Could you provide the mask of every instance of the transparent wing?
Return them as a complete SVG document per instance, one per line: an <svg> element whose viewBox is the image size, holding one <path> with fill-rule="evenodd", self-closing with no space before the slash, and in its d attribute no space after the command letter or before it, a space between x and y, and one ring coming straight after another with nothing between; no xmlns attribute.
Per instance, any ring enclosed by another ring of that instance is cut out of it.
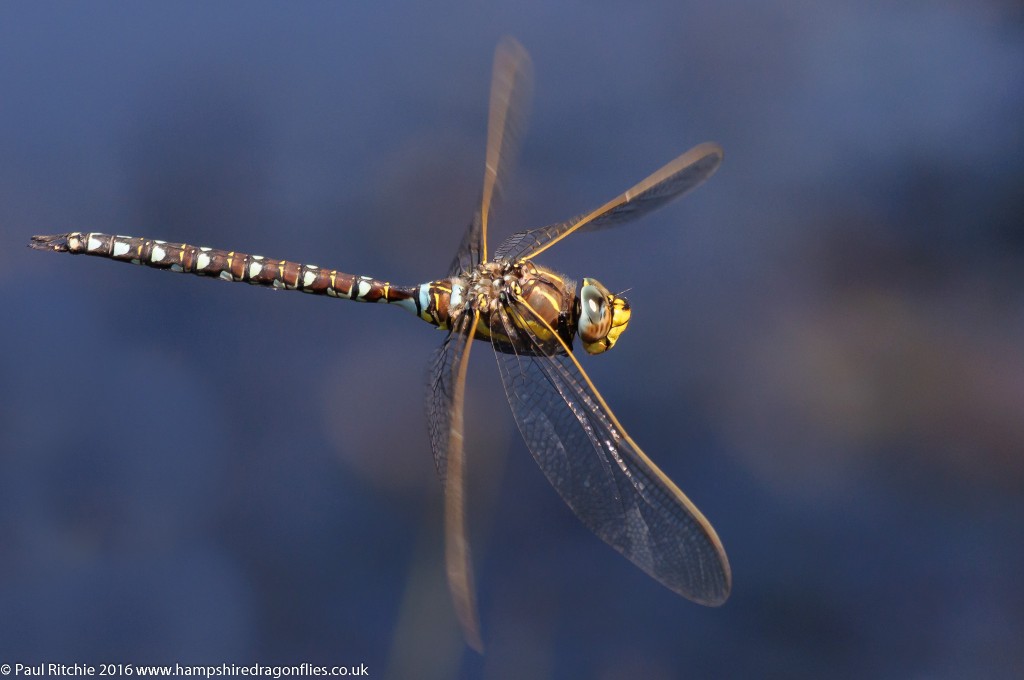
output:
<svg viewBox="0 0 1024 680"><path fill-rule="evenodd" d="M564 353L544 355L543 347L522 329L524 319L541 324L545 322L520 300L492 315L492 325L512 339L513 347L532 347L533 355L496 353L500 374L516 421L530 451L548 479L576 515L594 533L666 587L700 604L719 605L727 599L731 586L731 571L718 535L696 507L629 437L564 343ZM510 315L523 317L515 324Z"/></svg>
<svg viewBox="0 0 1024 680"><path fill-rule="evenodd" d="M491 208L497 204L502 195L502 183L506 182L517 157L522 137L525 132L529 106L532 95L532 65L526 49L511 37L504 37L496 49L489 106L488 136L483 187L480 207L469 226L450 270L449 275L458 274L482 262L487 256L488 222Z"/></svg>
<svg viewBox="0 0 1024 680"><path fill-rule="evenodd" d="M427 405L428 424L435 461L444 486L445 498L445 552L448 581L456 613L468 644L477 651L482 651L469 545L465 524L464 421L465 386L472 336L475 331L479 313L463 315L436 354L432 363Z"/></svg>
<svg viewBox="0 0 1024 680"><path fill-rule="evenodd" d="M478 210L474 215L472 220L466 229L459 247L448 269L447 276L451 277L458 276L472 269L483 261L484 257L482 249L482 239L480 211Z"/></svg>
<svg viewBox="0 0 1024 680"><path fill-rule="evenodd" d="M517 157L522 137L525 132L529 105L532 94L532 65L528 54L521 44L509 37L504 37L497 47L493 71L488 124L488 137L481 211L482 252L485 258L487 253L488 218L492 204L501 196L501 182L505 181Z"/></svg>
<svg viewBox="0 0 1024 680"><path fill-rule="evenodd" d="M452 404L455 390L456 368L459 364L467 343L465 331L468 327L468 317L456 322L456 327L449 333L444 342L435 352L429 366L426 401L428 427L436 469L443 485L447 478L448 443L452 412Z"/></svg>
<svg viewBox="0 0 1024 680"><path fill-rule="evenodd" d="M717 170L723 158L723 151L719 145L709 142L697 146L678 157L627 191L596 209L563 222L536 229L515 233L499 246L494 255L495 260L531 259L575 231L589 231L616 226L646 214L681 196L701 184Z"/></svg>

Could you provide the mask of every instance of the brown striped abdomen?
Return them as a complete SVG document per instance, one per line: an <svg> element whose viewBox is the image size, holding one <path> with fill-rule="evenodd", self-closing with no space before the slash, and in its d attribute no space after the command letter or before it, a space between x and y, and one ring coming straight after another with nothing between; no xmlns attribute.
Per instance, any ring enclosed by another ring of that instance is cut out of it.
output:
<svg viewBox="0 0 1024 680"><path fill-rule="evenodd" d="M91 255L154 268L213 277L232 281L366 302L389 302L410 306L418 288L396 286L364 276L358 276L310 265L235 252L142 238L93 233L73 232L54 236L34 236L29 246L36 249Z"/></svg>

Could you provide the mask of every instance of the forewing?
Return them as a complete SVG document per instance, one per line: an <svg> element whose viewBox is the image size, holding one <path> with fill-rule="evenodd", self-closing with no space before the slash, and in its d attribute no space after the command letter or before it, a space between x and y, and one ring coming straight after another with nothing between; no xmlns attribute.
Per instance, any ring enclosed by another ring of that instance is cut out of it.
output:
<svg viewBox="0 0 1024 680"><path fill-rule="evenodd" d="M536 229L518 232L511 236L496 249L494 256L495 260L531 259L572 233L579 231L591 231L616 226L644 215L683 195L701 184L717 170L723 158L723 151L719 145L709 142L697 146L678 157L630 189L596 209L559 223Z"/></svg>
<svg viewBox="0 0 1024 680"><path fill-rule="evenodd" d="M493 208L498 204L515 163L526 127L532 91L532 64L524 47L511 37L504 37L495 52L489 108L488 133L484 178L480 207L468 227L456 256L449 270L449 275L457 275L474 267L487 258L488 231L489 217Z"/></svg>
<svg viewBox="0 0 1024 680"><path fill-rule="evenodd" d="M496 352L499 370L516 421L530 451L548 479L576 515L594 533L666 587L694 601L715 606L726 600L732 583L729 564L719 538L706 519L670 479L661 472L626 433L571 353L544 355L544 348L512 321L511 314L544 323L524 302L515 302L491 316L502 332L514 339L512 346L531 348L531 353L512 354Z"/></svg>
<svg viewBox="0 0 1024 680"><path fill-rule="evenodd" d="M480 205L468 227L449 270L450 278L470 269L487 258L487 222L491 211L501 201L504 184L512 173L526 127L530 99L534 90L534 78L528 52L514 38L504 37L495 51L495 65L490 82L490 101L487 119L487 151L483 166L483 189L480 195Z"/></svg>
<svg viewBox="0 0 1024 680"><path fill-rule="evenodd" d="M459 276L472 269L483 261L481 221L480 214L478 210L464 233L461 243L448 269L447 276L452 277Z"/></svg>
<svg viewBox="0 0 1024 680"><path fill-rule="evenodd" d="M488 220L491 208L501 197L503 183L507 181L517 158L522 138L525 132L528 113L532 92L532 64L524 47L511 37L504 37L496 49L489 108L488 137L481 208L482 253L487 258Z"/></svg>

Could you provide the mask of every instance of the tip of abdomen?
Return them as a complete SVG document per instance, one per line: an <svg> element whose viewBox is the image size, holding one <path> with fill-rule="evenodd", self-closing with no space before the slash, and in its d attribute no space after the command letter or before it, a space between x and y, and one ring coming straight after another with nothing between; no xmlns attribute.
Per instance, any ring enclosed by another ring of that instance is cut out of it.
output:
<svg viewBox="0 0 1024 680"><path fill-rule="evenodd" d="M69 252L68 234L61 234L59 235L34 235L28 245L31 248L39 250L46 250L58 252Z"/></svg>

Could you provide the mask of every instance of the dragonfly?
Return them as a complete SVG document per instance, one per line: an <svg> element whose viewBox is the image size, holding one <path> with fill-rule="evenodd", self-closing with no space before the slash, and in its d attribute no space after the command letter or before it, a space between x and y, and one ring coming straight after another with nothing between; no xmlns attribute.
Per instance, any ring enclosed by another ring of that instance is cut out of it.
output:
<svg viewBox="0 0 1024 680"><path fill-rule="evenodd" d="M466 449L464 440L467 368L474 339L491 344L511 411L529 451L552 486L587 528L665 587L699 604L718 606L726 600L731 588L731 570L721 540L703 514L627 433L572 351L576 339L588 354L599 355L614 347L632 316L629 301L590 277L577 281L535 262L535 258L573 234L620 226L661 207L700 185L718 169L724 155L720 145L708 142L692 148L623 193L592 210L556 224L514 233L491 251L489 247L489 216L502 199L507 177L519 149L532 90L532 65L527 51L511 37L498 43L492 73L484 179L480 202L445 277L419 285L405 286L308 264L154 239L84 232L32 237L33 249L95 256L154 268L361 302L395 304L448 334L431 361L426 411L432 453L444 491L445 564L454 608L468 645L483 651L466 524Z"/></svg>

